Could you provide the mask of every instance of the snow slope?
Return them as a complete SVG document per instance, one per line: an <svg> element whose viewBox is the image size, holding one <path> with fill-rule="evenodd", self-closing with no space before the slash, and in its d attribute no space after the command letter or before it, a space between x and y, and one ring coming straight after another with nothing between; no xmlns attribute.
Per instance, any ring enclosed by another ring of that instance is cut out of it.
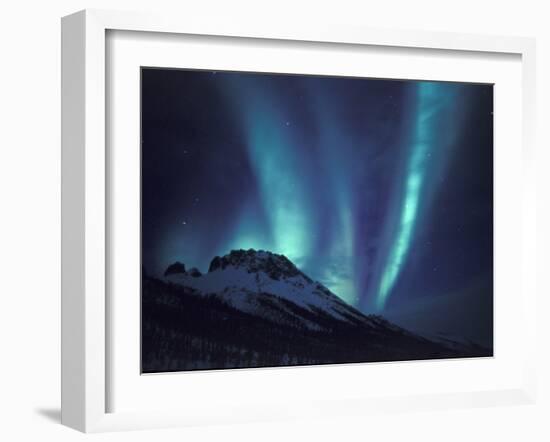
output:
<svg viewBox="0 0 550 442"><path fill-rule="evenodd" d="M265 308L259 297L268 297L270 301L289 314L296 316L296 310L288 301L313 314L324 314L340 321L356 323L360 322L375 328L376 322L344 302L320 283L312 280L298 269L295 265L284 256L265 251L257 251L250 249L233 251L227 255L213 259L208 273L200 276L183 271L166 273L165 280L171 283L191 288L204 295L214 294L235 308L253 314L265 314ZM305 320L309 328L318 327L313 322Z"/></svg>

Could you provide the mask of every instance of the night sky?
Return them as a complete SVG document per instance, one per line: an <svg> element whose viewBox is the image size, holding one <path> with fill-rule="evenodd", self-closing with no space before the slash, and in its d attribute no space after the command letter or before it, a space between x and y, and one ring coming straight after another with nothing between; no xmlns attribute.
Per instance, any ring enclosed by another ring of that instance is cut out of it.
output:
<svg viewBox="0 0 550 442"><path fill-rule="evenodd" d="M159 69L142 69L142 261L148 274L160 276L168 265L177 260L206 272L213 256L226 254L233 249L261 249L284 254L311 277L323 283L342 299L367 313L377 312L411 329L452 332L489 346L492 342L493 194L493 85L290 75Z"/></svg>

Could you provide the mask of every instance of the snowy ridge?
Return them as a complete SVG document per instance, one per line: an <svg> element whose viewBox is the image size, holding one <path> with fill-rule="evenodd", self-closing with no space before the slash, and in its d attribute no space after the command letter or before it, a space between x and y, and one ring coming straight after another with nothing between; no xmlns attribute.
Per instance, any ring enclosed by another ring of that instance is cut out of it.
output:
<svg viewBox="0 0 550 442"><path fill-rule="evenodd" d="M214 294L233 307L247 313L266 316L274 313L274 309L266 308L266 302L294 317L303 321L304 325L312 330L320 327L317 323L306 318L293 306L295 305L314 315L322 314L337 320L352 323L361 323L375 329L384 326L377 319L366 316L344 302L320 283L313 281L284 256L265 251L256 251L251 249L234 251L222 257L215 257L212 261L208 273L199 275L186 272L183 265L171 265L164 279L171 283L194 289L198 293L205 295ZM174 272L174 267L181 270ZM282 318L271 318L277 320Z"/></svg>

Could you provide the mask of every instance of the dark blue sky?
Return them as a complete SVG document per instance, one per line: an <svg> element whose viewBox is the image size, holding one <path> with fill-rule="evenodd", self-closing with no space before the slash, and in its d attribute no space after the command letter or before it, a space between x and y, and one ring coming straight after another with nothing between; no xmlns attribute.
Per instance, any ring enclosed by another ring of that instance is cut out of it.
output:
<svg viewBox="0 0 550 442"><path fill-rule="evenodd" d="M440 315L447 298L454 303L470 303L482 321L492 321L492 292L493 90L491 85L179 70L142 69L142 262L149 273L161 274L168 264L178 260L206 271L211 258L237 248L265 249L284 254L314 279L318 279L346 301L367 312L388 313L410 311L420 305L441 305L433 315Z"/></svg>

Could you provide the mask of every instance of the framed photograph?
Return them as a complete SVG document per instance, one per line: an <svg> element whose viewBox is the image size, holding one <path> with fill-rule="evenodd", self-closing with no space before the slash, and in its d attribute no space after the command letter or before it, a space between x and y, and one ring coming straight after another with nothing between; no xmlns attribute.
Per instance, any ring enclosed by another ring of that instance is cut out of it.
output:
<svg viewBox="0 0 550 442"><path fill-rule="evenodd" d="M141 241L142 273L141 300L141 361L143 373L196 370L493 356L493 84L305 75L171 69L141 67Z"/></svg>
<svg viewBox="0 0 550 442"><path fill-rule="evenodd" d="M536 299L532 261L535 255L533 178L530 172L533 145L534 43L531 39L311 26L295 28L246 23L219 23L103 11L85 11L63 18L63 134L62 422L85 432L336 415L364 415L370 412L533 402L536 388L533 370Z"/></svg>

